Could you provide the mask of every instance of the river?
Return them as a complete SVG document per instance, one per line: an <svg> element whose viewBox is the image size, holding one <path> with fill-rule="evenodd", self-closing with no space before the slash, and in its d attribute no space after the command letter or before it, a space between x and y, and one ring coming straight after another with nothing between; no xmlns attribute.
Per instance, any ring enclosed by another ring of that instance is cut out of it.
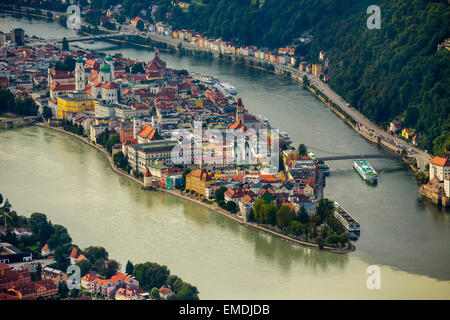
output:
<svg viewBox="0 0 450 320"><path fill-rule="evenodd" d="M450 298L450 264L450 214L421 199L412 173L402 161L390 159L377 159L369 161L379 173L379 182L376 188L365 184L353 170L350 161L330 162L331 174L327 181L325 196L338 201L362 224L361 238L356 242L357 252L345 255L338 255L297 247L248 229L194 204L165 194L142 191L134 184L114 174L101 154L73 138L41 128L32 127L0 132L0 191L10 199L17 212L28 215L36 211L46 213L53 222L65 225L79 246L102 245L124 265L128 258L134 262L153 261L167 265L171 271L199 288L201 298L287 299L320 298ZM227 62L161 53L168 66L212 75L235 86L250 112L265 115L273 126L289 133L295 144L305 143L318 155L377 153L387 152L365 140L347 126L311 94L289 79L263 71ZM0 30L6 32L13 26L21 26L27 34L51 38L63 35L69 36L73 33L57 24L0 14ZM108 42L98 42L93 45L78 45L110 53L120 52L126 57L148 61L153 57L153 52L128 46L118 47ZM381 290L368 290L366 286L366 267L373 264L381 267Z"/></svg>

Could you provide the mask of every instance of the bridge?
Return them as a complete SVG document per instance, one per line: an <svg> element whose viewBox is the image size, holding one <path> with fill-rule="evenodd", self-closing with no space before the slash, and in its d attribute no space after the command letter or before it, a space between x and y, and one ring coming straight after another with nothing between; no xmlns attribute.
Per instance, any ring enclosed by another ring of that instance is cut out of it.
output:
<svg viewBox="0 0 450 320"><path fill-rule="evenodd" d="M12 118L6 118L0 119L0 123L8 123L21 121L30 120L34 120L40 117L38 116L24 116L26 117Z"/></svg>
<svg viewBox="0 0 450 320"><path fill-rule="evenodd" d="M97 35L80 36L76 37L66 37L67 42L90 41L88 40L100 40L104 39L119 38L121 37L135 35L131 33L120 32L118 33L113 33ZM59 38L55 39L47 39L47 41L54 42L60 42L60 44L63 40L62 38Z"/></svg>
<svg viewBox="0 0 450 320"><path fill-rule="evenodd" d="M10 118L0 118L0 128L3 129L14 128L16 124L17 125L21 126L23 125L27 125L33 123L34 121L35 120L39 118L39 116L24 116L26 117Z"/></svg>
<svg viewBox="0 0 450 320"><path fill-rule="evenodd" d="M406 155L395 154L377 155L369 155L371 154L366 155L362 154L364 155L345 155L339 156L319 157L316 159L319 161L324 161L343 160L347 160L366 159L371 159L392 158L403 158L408 156Z"/></svg>

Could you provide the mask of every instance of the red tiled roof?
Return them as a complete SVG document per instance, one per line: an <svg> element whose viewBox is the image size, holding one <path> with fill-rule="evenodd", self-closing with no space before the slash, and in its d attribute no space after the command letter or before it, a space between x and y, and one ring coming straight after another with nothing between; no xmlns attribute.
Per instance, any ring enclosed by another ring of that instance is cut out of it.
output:
<svg viewBox="0 0 450 320"><path fill-rule="evenodd" d="M434 157L431 161L430 163L437 166L450 166L450 160L446 157Z"/></svg>
<svg viewBox="0 0 450 320"><path fill-rule="evenodd" d="M79 255L79 253L76 247L74 247L71 252L70 257L74 258L76 259Z"/></svg>

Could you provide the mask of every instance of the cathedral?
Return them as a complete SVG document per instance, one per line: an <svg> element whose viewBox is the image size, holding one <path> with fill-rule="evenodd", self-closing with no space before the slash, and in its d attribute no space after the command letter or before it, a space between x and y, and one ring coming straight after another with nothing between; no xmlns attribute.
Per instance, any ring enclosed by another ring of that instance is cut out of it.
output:
<svg viewBox="0 0 450 320"><path fill-rule="evenodd" d="M120 85L114 82L114 62L111 56L109 54L103 63L99 65L98 72L95 68L90 68L90 73L88 76L88 81L86 82L85 64L82 57L78 57L75 61L76 63L74 73L75 83L74 85L70 78L71 76L69 72L64 73L56 70L49 70L49 74L48 79L50 91L50 97L54 99L72 92L82 93L83 92L87 93L90 98L107 103L118 103Z"/></svg>

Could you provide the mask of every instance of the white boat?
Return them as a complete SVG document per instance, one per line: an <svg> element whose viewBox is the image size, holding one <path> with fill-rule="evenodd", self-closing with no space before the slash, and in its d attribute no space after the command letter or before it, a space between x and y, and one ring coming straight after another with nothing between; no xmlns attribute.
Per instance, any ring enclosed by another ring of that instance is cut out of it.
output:
<svg viewBox="0 0 450 320"><path fill-rule="evenodd" d="M348 232L353 232L357 234L361 233L360 232L360 225L343 207L336 202L334 202L335 209L334 210L334 216L342 225Z"/></svg>
<svg viewBox="0 0 450 320"><path fill-rule="evenodd" d="M269 121L265 116L261 115L256 115L256 118L261 122L268 126L270 126L270 122Z"/></svg>
<svg viewBox="0 0 450 320"><path fill-rule="evenodd" d="M375 170L373 168L366 160L363 160L359 159L361 160L356 160L352 163L354 168L358 173L365 181L373 183L377 183L377 174Z"/></svg>
<svg viewBox="0 0 450 320"><path fill-rule="evenodd" d="M229 84L227 83L216 83L214 86L219 92L226 96L236 95L237 93L236 89Z"/></svg>
<svg viewBox="0 0 450 320"><path fill-rule="evenodd" d="M290 137L287 132L280 132L280 136L284 138L287 143L291 143L292 141Z"/></svg>

